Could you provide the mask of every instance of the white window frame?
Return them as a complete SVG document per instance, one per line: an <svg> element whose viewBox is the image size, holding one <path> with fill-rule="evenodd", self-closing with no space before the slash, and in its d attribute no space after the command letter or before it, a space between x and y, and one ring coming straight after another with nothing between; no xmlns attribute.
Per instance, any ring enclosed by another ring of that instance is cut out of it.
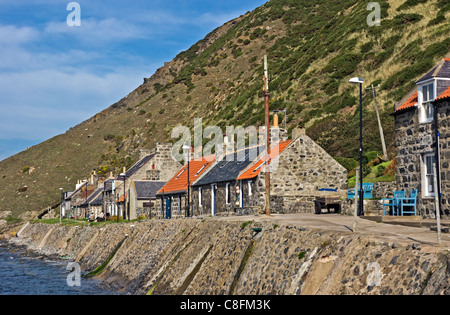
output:
<svg viewBox="0 0 450 315"><path fill-rule="evenodd" d="M248 185L248 196L252 196L252 181L248 181L247 183Z"/></svg>
<svg viewBox="0 0 450 315"><path fill-rule="evenodd" d="M242 180L240 180L239 187L240 192L239 195L239 205L242 209L243 205L243 184Z"/></svg>
<svg viewBox="0 0 450 315"><path fill-rule="evenodd" d="M435 154L433 153L427 153L429 154L424 154L422 159L423 167L423 181L422 179L423 187L423 196L426 197L435 197L435 193L436 189L434 186L434 170Z"/></svg>
<svg viewBox="0 0 450 315"><path fill-rule="evenodd" d="M199 187L198 191L199 203L200 208L202 205L202 187Z"/></svg>
<svg viewBox="0 0 450 315"><path fill-rule="evenodd" d="M419 101L420 107L419 105L420 111L419 113L420 117L420 123L428 123L433 121L434 117L434 107L431 103L436 97L436 93L437 85L435 81L431 80L424 83L419 87ZM426 88L426 94L424 92ZM429 92L432 91L432 94Z"/></svg>

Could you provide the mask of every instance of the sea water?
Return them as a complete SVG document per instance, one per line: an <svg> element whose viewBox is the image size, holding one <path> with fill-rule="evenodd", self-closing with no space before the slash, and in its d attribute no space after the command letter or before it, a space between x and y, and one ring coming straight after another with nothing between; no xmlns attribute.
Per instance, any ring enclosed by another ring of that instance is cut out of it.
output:
<svg viewBox="0 0 450 315"><path fill-rule="evenodd" d="M81 278L80 286L69 286L71 276L71 271L67 267L70 262L68 261L32 257L28 256L24 250L13 250L0 243L0 295L111 295L118 294L101 286L100 281L93 279L85 279Z"/></svg>

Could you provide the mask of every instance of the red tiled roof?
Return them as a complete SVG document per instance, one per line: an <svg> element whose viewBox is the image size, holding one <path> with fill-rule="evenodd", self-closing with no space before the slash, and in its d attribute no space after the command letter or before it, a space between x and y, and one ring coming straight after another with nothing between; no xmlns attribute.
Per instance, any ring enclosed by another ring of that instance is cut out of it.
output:
<svg viewBox="0 0 450 315"><path fill-rule="evenodd" d="M158 191L158 194L164 194L182 191L187 190L188 184L187 169L187 165L180 169L174 177L164 186ZM215 156L208 157L204 157L200 160L194 160L189 162L189 179L190 185L196 180L213 164L215 160Z"/></svg>
<svg viewBox="0 0 450 315"><path fill-rule="evenodd" d="M443 99L449 99L450 97L450 87L448 87L439 97L435 99L435 103L437 101L445 100ZM449 60L450 62L450 59Z"/></svg>
<svg viewBox="0 0 450 315"><path fill-rule="evenodd" d="M126 199L128 194L126 193L125 195L120 198L117 202L117 203L121 203L125 202L125 198Z"/></svg>
<svg viewBox="0 0 450 315"><path fill-rule="evenodd" d="M254 178L260 174L260 173L264 167L260 167L265 161L265 155L263 154L261 158L254 164L240 175L237 179L238 180L250 179ZM284 149L291 143L291 139L286 141L281 141L277 146L273 147L270 151L270 161L275 158L284 151Z"/></svg>
<svg viewBox="0 0 450 315"><path fill-rule="evenodd" d="M395 112L399 112L404 110L412 108L417 104L418 100L418 92L415 92L407 101L398 108Z"/></svg>

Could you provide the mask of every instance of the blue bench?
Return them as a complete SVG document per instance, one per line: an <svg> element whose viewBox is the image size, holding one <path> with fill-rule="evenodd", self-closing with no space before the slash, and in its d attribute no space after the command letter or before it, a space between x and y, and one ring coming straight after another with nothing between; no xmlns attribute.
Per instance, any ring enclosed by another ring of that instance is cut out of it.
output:
<svg viewBox="0 0 450 315"><path fill-rule="evenodd" d="M372 199L373 197L373 188L374 184L372 183L363 183L363 198L366 199ZM355 199L355 189L348 189L347 192L347 198L350 199ZM357 188L358 195L360 190L361 184L358 184L358 190Z"/></svg>
<svg viewBox="0 0 450 315"><path fill-rule="evenodd" d="M384 198L382 199L383 209L383 216L385 216L386 212L385 208L387 207L391 207L392 209L392 215L399 215L401 202L400 204L401 199L406 197L405 192L406 191L395 191L393 197L394 198Z"/></svg>

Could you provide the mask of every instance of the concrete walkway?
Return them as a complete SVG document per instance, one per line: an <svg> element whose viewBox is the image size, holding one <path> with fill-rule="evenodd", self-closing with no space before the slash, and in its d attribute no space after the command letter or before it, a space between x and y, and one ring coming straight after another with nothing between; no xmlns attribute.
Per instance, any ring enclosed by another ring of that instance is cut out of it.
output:
<svg viewBox="0 0 450 315"><path fill-rule="evenodd" d="M356 234L359 236L369 236L381 241L392 243L407 244L419 244L422 248L430 252L441 251L446 249L450 250L450 234L441 234L441 245L438 246L437 232L431 231L429 227L419 227L402 225L403 222L393 220L386 223L368 219L362 218L357 218L357 230ZM272 222L279 225L291 225L308 229L326 232L335 232L341 234L353 234L353 229L354 217L337 214L324 214L320 215L310 214L287 214L283 215L275 214L270 217L264 215L258 216L226 217L218 217L217 220L223 220L245 222L250 221L263 223L266 222ZM418 226L421 219L414 218L413 220ZM430 220L422 220L422 223L426 222L431 224Z"/></svg>

